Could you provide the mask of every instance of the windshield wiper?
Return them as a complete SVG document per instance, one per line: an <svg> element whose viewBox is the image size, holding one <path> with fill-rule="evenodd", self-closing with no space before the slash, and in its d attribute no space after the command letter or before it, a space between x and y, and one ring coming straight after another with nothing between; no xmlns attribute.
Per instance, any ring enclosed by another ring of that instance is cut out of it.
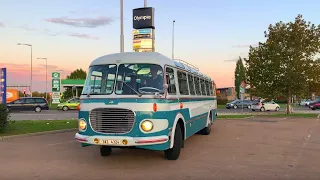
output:
<svg viewBox="0 0 320 180"><path fill-rule="evenodd" d="M122 79L122 83L129 87L132 91L133 91L140 97L143 95L134 89L124 81Z"/></svg>

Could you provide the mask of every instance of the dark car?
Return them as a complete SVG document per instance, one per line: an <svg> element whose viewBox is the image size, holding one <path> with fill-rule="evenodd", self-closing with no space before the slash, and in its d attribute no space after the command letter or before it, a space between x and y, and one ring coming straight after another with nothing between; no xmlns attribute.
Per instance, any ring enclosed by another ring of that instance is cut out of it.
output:
<svg viewBox="0 0 320 180"><path fill-rule="evenodd" d="M43 110L48 110L49 108L47 100L45 98L37 97L27 97L23 98L20 98L16 100L6 104L9 111L29 111L31 110L36 112L40 112Z"/></svg>
<svg viewBox="0 0 320 180"><path fill-rule="evenodd" d="M235 100L231 102L226 104L226 108L228 109L235 108L233 109L242 108L251 108L252 102L253 101L247 100L242 100L244 101L239 100Z"/></svg>
<svg viewBox="0 0 320 180"><path fill-rule="evenodd" d="M309 108L313 110L320 109L320 101L316 101L314 102L309 104Z"/></svg>

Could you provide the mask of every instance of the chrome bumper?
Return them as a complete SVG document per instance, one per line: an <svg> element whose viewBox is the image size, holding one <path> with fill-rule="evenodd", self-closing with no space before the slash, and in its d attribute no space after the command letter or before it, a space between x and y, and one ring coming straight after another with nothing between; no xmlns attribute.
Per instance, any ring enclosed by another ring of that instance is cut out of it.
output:
<svg viewBox="0 0 320 180"><path fill-rule="evenodd" d="M166 143L169 139L170 138L166 135L161 136L145 137L138 137L118 136L100 136L102 135L90 136L82 135L78 133L75 134L75 138L78 142L96 145L115 146L137 146L150 145L161 144ZM108 143L103 143L100 141L115 141L113 140L120 141L120 143L118 144ZM127 143L122 143L125 142Z"/></svg>

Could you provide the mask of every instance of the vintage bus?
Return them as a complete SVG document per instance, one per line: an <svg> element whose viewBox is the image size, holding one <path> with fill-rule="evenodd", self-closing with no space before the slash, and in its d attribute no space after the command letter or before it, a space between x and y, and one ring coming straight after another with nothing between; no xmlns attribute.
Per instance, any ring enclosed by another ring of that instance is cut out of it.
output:
<svg viewBox="0 0 320 180"><path fill-rule="evenodd" d="M75 135L75 139L82 144L82 146L96 145L100 147L100 152L102 156L109 156L113 148L141 148L151 150L159 150L163 151L167 160L175 160L179 157L181 148L183 148L185 140L195 134L209 135L211 131L211 126L216 118L216 110L217 106L214 82L207 76L202 73L195 67L181 60L173 60L157 52L145 52L141 53L133 52L126 52L107 55L95 59L90 65L86 81L80 98L78 126L79 130Z"/></svg>

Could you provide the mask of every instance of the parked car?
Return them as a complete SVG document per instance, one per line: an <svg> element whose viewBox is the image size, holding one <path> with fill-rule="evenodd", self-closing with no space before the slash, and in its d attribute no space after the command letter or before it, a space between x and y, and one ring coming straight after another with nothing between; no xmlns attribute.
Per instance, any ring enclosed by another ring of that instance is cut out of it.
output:
<svg viewBox="0 0 320 180"><path fill-rule="evenodd" d="M309 100L302 99L304 100L300 100L302 101L298 104L301 106L306 106L307 104L308 103L312 101L313 100L307 99Z"/></svg>
<svg viewBox="0 0 320 180"><path fill-rule="evenodd" d="M317 101L317 102L311 105L310 106L311 109L313 110L320 109L320 101Z"/></svg>
<svg viewBox="0 0 320 180"><path fill-rule="evenodd" d="M316 105L314 104L316 104L320 103L320 100L315 100L317 101L313 101L309 103L308 107L311 109Z"/></svg>
<svg viewBox="0 0 320 180"><path fill-rule="evenodd" d="M279 104L278 104L273 101L265 102L267 101L261 100L256 100L258 101L254 101L251 107L252 111L260 110L261 111L279 111L280 109L280 108Z"/></svg>
<svg viewBox="0 0 320 180"><path fill-rule="evenodd" d="M309 107L310 109L310 105L312 105L316 103L317 101L318 100L315 100L307 102L305 106Z"/></svg>
<svg viewBox="0 0 320 180"><path fill-rule="evenodd" d="M31 110L36 112L40 112L43 110L48 110L49 108L47 100L45 98L37 97L23 97L9 103L7 103L7 107L8 111L29 111Z"/></svg>
<svg viewBox="0 0 320 180"><path fill-rule="evenodd" d="M71 99L63 103L58 104L57 109L60 110L66 111L71 110L76 110L78 106L80 103L80 102L79 98L74 98L72 99Z"/></svg>
<svg viewBox="0 0 320 180"><path fill-rule="evenodd" d="M226 104L226 108L228 109L235 108L233 109L242 108L249 108L250 110L252 103L252 101L248 100L242 100L244 101L240 100L235 100L231 102Z"/></svg>

